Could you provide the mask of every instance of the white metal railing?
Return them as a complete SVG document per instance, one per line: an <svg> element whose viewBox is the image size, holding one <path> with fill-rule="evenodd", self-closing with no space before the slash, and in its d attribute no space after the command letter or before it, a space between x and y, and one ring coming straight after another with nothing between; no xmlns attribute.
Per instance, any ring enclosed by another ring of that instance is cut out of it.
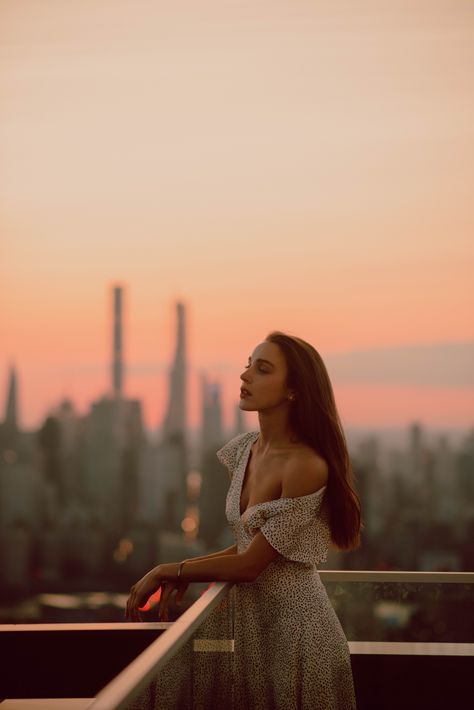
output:
<svg viewBox="0 0 474 710"><path fill-rule="evenodd" d="M216 582L188 609L174 622L155 622L95 624L28 624L0 625L0 631L75 631L120 630L141 631L149 629L162 631L161 635L153 642L91 700L87 710L122 710L144 691L147 686L192 636L207 617L232 588L233 583ZM405 583L474 584L474 572L444 572L345 570L318 570L323 583L342 582ZM453 655L474 656L474 643L447 643L359 642L349 641L349 648L352 654Z"/></svg>
<svg viewBox="0 0 474 710"><path fill-rule="evenodd" d="M221 600L226 596L233 584L217 582L209 589L165 631L144 651L106 686L98 694L89 706L90 710L125 710L128 704L144 690L154 677L165 665L184 645Z"/></svg>
<svg viewBox="0 0 474 710"><path fill-rule="evenodd" d="M79 622L70 623L58 622L53 623L2 624L0 624L0 631L15 632L19 633L26 632L52 632L56 633L75 632L120 631L157 631L162 630L164 631L173 626L173 622Z"/></svg>
<svg viewBox="0 0 474 710"><path fill-rule="evenodd" d="M465 656L474 657L474 643L424 642L404 642L400 641L392 642L374 641L366 642L349 641L348 644L351 655L362 655L366 654L371 655L388 655L395 656L399 655L408 656Z"/></svg>
<svg viewBox="0 0 474 710"><path fill-rule="evenodd" d="M89 706L90 710L121 710L142 692L153 678L190 638L204 620L231 589L234 584L218 582L206 591L195 603L154 642L102 690ZM420 583L457 583L474 584L474 572L441 572L349 570L319 570L319 574L323 582L359 582ZM446 655L474 655L474 644L407 643L402 645L382 642L348 642L351 653L374 653L413 655L423 654Z"/></svg>
<svg viewBox="0 0 474 710"><path fill-rule="evenodd" d="M414 583L455 583L474 584L474 572L450 572L428 571L401 571L397 570L393 571L349 570L319 570L320 579L324 582L332 582L336 581L353 582L378 582L401 583L405 582Z"/></svg>

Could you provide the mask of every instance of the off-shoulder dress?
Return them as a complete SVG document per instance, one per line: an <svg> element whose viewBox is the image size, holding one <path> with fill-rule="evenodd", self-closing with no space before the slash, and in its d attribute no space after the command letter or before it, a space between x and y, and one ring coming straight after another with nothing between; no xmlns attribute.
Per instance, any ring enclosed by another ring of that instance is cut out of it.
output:
<svg viewBox="0 0 474 710"><path fill-rule="evenodd" d="M166 678L160 680L161 690L154 688L155 707L170 707L165 698L170 692L169 703L180 694L179 707L201 710L220 708L239 710L355 710L356 704L349 649L345 635L319 575L317 565L326 560L330 541L330 530L324 503L325 486L314 493L292 498L282 498L250 506L241 516L240 501L243 482L252 445L258 437L258 432L249 432L235 437L216 453L230 473L230 483L226 501L226 515L240 553L245 550L259 530L279 554L252 583L235 583L227 598L217 607L195 636L193 649L186 658L183 653Z"/></svg>

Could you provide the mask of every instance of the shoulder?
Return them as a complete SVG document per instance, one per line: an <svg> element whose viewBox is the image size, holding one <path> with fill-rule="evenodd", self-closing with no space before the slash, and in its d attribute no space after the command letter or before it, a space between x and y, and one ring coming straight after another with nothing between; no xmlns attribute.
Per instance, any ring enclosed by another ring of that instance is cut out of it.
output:
<svg viewBox="0 0 474 710"><path fill-rule="evenodd" d="M327 484L328 476L329 472L327 462L313 450L306 447L300 451L295 451L292 455L288 457L283 473L282 488L282 497L295 497L307 495L317 491Z"/></svg>

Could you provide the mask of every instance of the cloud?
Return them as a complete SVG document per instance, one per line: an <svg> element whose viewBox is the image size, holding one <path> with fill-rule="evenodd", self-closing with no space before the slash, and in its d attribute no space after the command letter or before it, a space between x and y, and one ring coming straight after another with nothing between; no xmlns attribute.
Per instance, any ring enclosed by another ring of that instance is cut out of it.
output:
<svg viewBox="0 0 474 710"><path fill-rule="evenodd" d="M408 385L427 387L453 387L465 388L474 386L474 341L405 346L346 352L334 355L329 355L324 358L333 383Z"/></svg>

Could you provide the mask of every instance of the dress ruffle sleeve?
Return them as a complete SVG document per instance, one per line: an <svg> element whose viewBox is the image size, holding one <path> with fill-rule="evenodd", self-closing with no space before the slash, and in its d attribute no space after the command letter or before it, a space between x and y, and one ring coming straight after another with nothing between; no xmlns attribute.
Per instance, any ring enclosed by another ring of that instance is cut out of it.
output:
<svg viewBox="0 0 474 710"><path fill-rule="evenodd" d="M305 496L293 498L282 498L257 505L247 510L244 516L244 524L252 536L260 531L274 548L287 559L310 566L324 562L327 558L328 551L331 540L330 529L323 503L325 487L313 493Z"/></svg>
<svg viewBox="0 0 474 710"><path fill-rule="evenodd" d="M223 447L216 452L217 458L228 470L231 477L236 469L246 444L252 435L250 432L238 435L225 444Z"/></svg>

